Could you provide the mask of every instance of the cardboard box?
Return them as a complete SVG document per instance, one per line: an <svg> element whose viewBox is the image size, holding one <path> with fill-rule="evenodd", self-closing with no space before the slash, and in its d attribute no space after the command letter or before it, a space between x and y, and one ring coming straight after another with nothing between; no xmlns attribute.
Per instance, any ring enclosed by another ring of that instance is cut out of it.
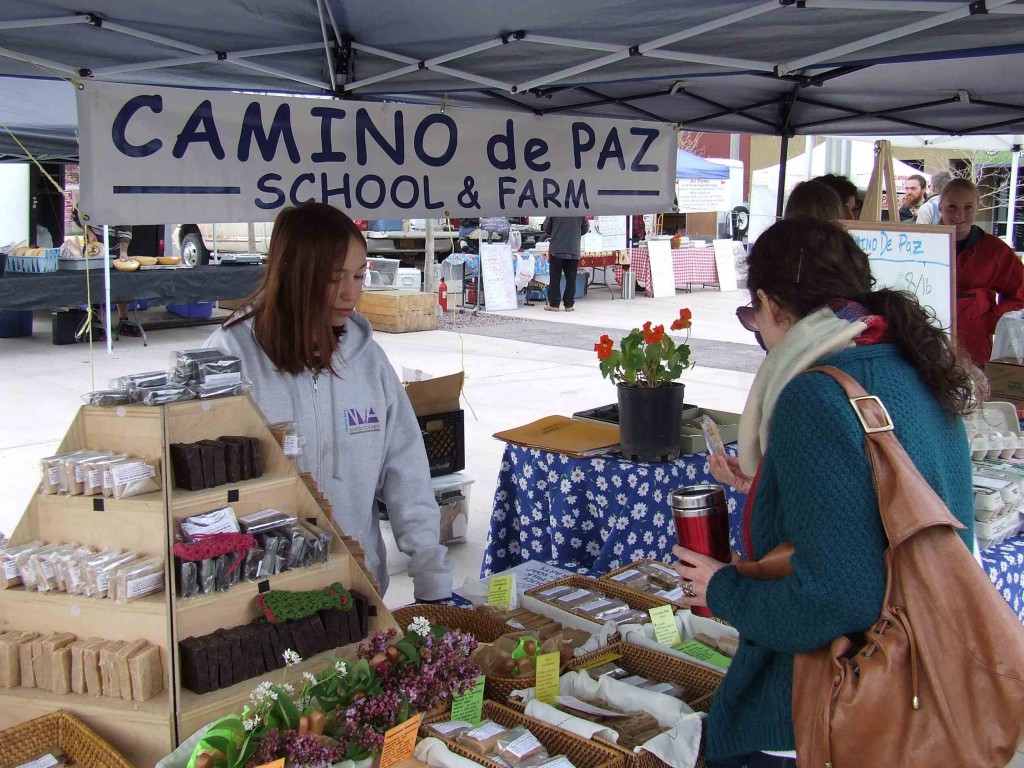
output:
<svg viewBox="0 0 1024 768"><path fill-rule="evenodd" d="M681 430L681 451L685 455L707 452L707 445L703 431L696 421L703 415L708 415L715 421L718 426L719 433L724 444L738 441L738 429L740 414L708 409L697 408L695 412L684 412Z"/></svg>
<svg viewBox="0 0 1024 768"><path fill-rule="evenodd" d="M405 369L403 375L406 392L412 404L414 412L417 416L423 416L460 410L459 404L464 376L464 372L433 378L421 378L429 375L422 372Z"/></svg>
<svg viewBox="0 0 1024 768"><path fill-rule="evenodd" d="M1014 401L1024 401L1024 364L1016 358L1009 357L991 361L985 364L985 373L990 383L992 397L1006 399Z"/></svg>

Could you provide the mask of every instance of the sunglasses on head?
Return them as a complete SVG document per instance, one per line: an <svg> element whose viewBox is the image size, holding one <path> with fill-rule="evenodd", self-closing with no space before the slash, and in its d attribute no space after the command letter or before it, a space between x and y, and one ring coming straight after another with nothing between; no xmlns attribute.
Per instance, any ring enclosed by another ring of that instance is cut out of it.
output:
<svg viewBox="0 0 1024 768"><path fill-rule="evenodd" d="M737 308L736 313L737 318L743 328L750 332L757 332L758 330L755 314L755 310L752 303Z"/></svg>

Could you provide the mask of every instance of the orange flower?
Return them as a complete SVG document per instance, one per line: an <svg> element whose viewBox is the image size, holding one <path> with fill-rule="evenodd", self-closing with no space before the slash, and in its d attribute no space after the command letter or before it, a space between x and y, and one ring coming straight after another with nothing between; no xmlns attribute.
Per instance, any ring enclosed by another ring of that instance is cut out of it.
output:
<svg viewBox="0 0 1024 768"><path fill-rule="evenodd" d="M679 318L672 322L670 326L671 330L682 330L691 328L692 311L687 308L680 309Z"/></svg>
<svg viewBox="0 0 1024 768"><path fill-rule="evenodd" d="M646 322L645 322L642 329L645 334L651 332L652 327L652 323L650 321Z"/></svg>
<svg viewBox="0 0 1024 768"><path fill-rule="evenodd" d="M663 325L656 326L651 331L649 322L644 329L644 342L647 344L655 344L659 343L663 340L665 333L665 329Z"/></svg>
<svg viewBox="0 0 1024 768"><path fill-rule="evenodd" d="M597 353L599 360L603 360L607 358L612 354L614 343L609 336L606 334L600 338L600 342L594 345L594 349Z"/></svg>

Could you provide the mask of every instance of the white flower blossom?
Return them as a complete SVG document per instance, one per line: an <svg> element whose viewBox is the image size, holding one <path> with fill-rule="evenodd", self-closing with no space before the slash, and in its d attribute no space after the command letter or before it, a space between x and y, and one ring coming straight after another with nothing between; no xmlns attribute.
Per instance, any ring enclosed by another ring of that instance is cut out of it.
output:
<svg viewBox="0 0 1024 768"><path fill-rule="evenodd" d="M273 689L273 685L269 682L262 682L254 689L250 695L250 699L253 705L258 709L266 703L277 700L278 696L277 692Z"/></svg>
<svg viewBox="0 0 1024 768"><path fill-rule="evenodd" d="M251 731L255 730L259 723L258 719L255 717L250 718L243 719L243 726L246 731Z"/></svg>
<svg viewBox="0 0 1024 768"><path fill-rule="evenodd" d="M338 674L343 676L347 674L347 667L344 661L339 660L335 663L334 667Z"/></svg>
<svg viewBox="0 0 1024 768"><path fill-rule="evenodd" d="M291 649L286 649L282 654L286 665L289 666L300 663L302 660L298 653Z"/></svg>
<svg viewBox="0 0 1024 768"><path fill-rule="evenodd" d="M422 616L418 616L413 619L412 623L408 626L407 631L414 632L422 637L426 638L430 633L430 624L429 620Z"/></svg>
<svg viewBox="0 0 1024 768"><path fill-rule="evenodd" d="M318 682L316 676L310 672L306 671L308 672L303 672L303 679L310 685L316 685Z"/></svg>
<svg viewBox="0 0 1024 768"><path fill-rule="evenodd" d="M280 687L290 696L293 696L295 692L294 688L291 684L287 683L282 683ZM276 699L276 692L275 694L275 701Z"/></svg>

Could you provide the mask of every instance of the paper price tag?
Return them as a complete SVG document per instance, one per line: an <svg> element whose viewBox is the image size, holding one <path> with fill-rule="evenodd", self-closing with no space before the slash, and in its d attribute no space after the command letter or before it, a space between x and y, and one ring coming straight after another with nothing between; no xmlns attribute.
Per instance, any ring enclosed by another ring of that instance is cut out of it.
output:
<svg viewBox="0 0 1024 768"><path fill-rule="evenodd" d="M451 715L452 721L466 721L473 725L478 725L481 721L485 682L485 676L477 676L474 688L465 694L454 696L452 700Z"/></svg>
<svg viewBox="0 0 1024 768"><path fill-rule="evenodd" d="M674 647L680 644L681 640L675 619L673 606L663 605L648 610L654 628L655 638L658 643L670 647Z"/></svg>
<svg viewBox="0 0 1024 768"><path fill-rule="evenodd" d="M674 649L694 658L722 669L728 669L731 663L731 659L724 655L696 640L692 640L687 642L674 645Z"/></svg>
<svg viewBox="0 0 1024 768"><path fill-rule="evenodd" d="M536 657L536 696L541 702L550 704L554 702L560 691L560 655L557 651L552 653L542 654Z"/></svg>
<svg viewBox="0 0 1024 768"><path fill-rule="evenodd" d="M516 586L514 574L507 574L499 576L491 576L489 583L487 604L497 606L507 610L513 609L512 601Z"/></svg>
<svg viewBox="0 0 1024 768"><path fill-rule="evenodd" d="M413 758L421 715L417 714L408 720L392 728L385 733L379 760L379 768L390 768L403 761Z"/></svg>

